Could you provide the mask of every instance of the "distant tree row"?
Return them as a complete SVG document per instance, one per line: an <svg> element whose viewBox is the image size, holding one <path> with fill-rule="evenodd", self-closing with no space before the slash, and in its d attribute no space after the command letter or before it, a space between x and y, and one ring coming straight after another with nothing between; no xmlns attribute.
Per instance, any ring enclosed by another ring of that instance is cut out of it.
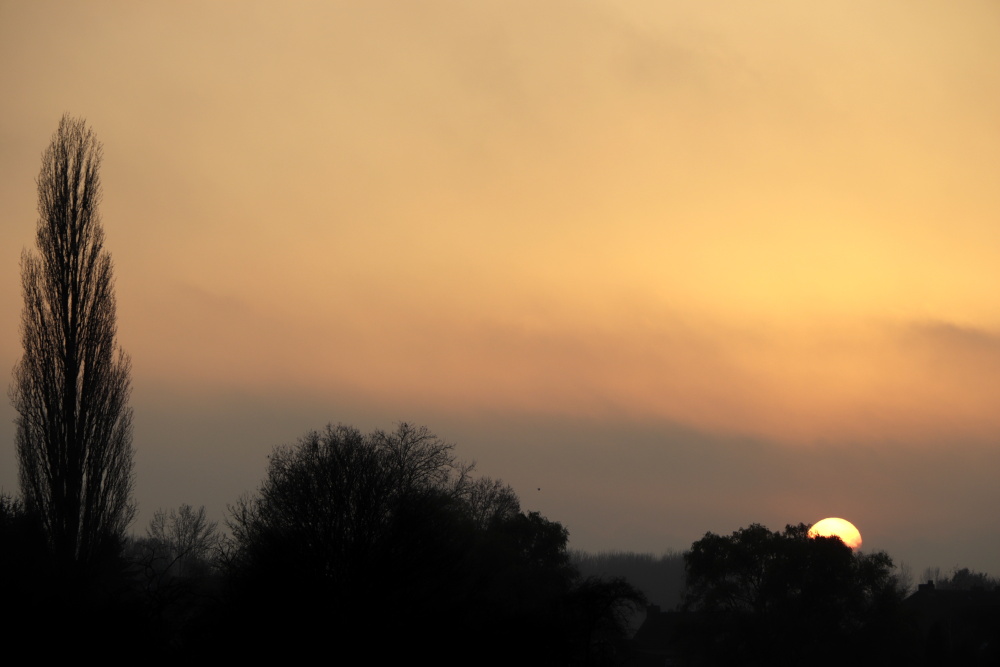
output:
<svg viewBox="0 0 1000 667"><path fill-rule="evenodd" d="M925 569L921 583L932 582L936 588L943 590L981 590L992 591L1000 588L1000 579L985 573L975 571L968 568L954 568L950 575L942 575L939 566Z"/></svg>
<svg viewBox="0 0 1000 667"><path fill-rule="evenodd" d="M578 551L571 551L572 562L584 574L590 576L622 576L642 590L651 603L667 608L673 608L681 603L684 590L685 575L683 554L679 552L669 552L659 555L616 550L593 553Z"/></svg>

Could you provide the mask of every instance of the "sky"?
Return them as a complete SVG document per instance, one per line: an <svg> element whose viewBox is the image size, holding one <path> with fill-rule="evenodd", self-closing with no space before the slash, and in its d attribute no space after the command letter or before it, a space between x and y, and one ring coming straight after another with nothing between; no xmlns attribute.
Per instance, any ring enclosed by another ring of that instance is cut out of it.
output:
<svg viewBox="0 0 1000 667"><path fill-rule="evenodd" d="M399 420L428 426L483 474L509 481L528 508L566 525L572 549L680 552L709 531L726 534L757 521L773 528L842 515L861 529L865 550L884 550L919 577L924 567L968 567L1000 576L1000 292L1000 6L993 2L625 0L288 2L0 2L0 369L12 369L20 355L20 254L34 246L39 161L64 112L86 119L104 145L102 221L115 267L119 342L132 359L138 534L158 507L203 506L221 523L228 504L259 487L271 449L333 422L391 430ZM0 401L0 488L17 490L13 408Z"/></svg>

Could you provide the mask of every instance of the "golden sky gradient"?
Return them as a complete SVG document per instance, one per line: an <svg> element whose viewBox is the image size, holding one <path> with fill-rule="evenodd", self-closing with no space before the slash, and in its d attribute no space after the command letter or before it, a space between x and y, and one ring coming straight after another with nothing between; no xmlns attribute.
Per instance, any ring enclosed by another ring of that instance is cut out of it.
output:
<svg viewBox="0 0 1000 667"><path fill-rule="evenodd" d="M821 448L892 447L911 457L962 445L992 452L1000 441L1000 221L1000 7L996 3L627 1L243 2L0 2L0 313L0 367L12 368L19 355L19 253L33 244L38 160L64 111L87 118L105 147L103 220L118 279L119 340L133 358L141 498L149 505L200 501L147 493L156 473L142 466L143 442L175 439L141 421L166 394L200 405L294 396L324 409L324 421L294 424L278 443L329 421L388 423L399 418L469 425L484 420L668 426L728 442L756 441L794 458ZM0 457L0 481L17 484L13 452ZM259 478L269 443L256 443L247 465ZM509 455L499 466L515 477L531 467ZM856 516L847 516L875 546L879 539ZM586 527L598 546L612 546L597 528ZM724 518L699 530L734 530ZM817 507L815 519L844 512ZM226 441L225 421L211 431Z"/></svg>

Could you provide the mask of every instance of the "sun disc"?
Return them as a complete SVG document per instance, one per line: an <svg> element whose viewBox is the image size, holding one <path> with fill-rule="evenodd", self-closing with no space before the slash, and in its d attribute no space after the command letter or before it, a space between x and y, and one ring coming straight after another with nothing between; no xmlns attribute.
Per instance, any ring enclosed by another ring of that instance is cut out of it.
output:
<svg viewBox="0 0 1000 667"><path fill-rule="evenodd" d="M849 547L854 550L859 549L862 543L861 535L857 528L849 521L839 518L827 518L818 522L811 527L808 533L809 537L826 536L834 536L838 537Z"/></svg>

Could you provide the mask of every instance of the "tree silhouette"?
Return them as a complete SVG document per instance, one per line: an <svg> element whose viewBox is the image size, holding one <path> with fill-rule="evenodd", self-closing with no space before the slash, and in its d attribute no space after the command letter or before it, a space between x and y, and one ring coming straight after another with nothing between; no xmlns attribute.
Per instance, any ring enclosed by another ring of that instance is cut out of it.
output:
<svg viewBox="0 0 1000 667"><path fill-rule="evenodd" d="M429 659L434 664L609 664L623 656L627 613L644 599L623 580L581 579L567 552L567 529L535 512L522 512L515 492L500 480L471 477L472 466L458 462L451 446L426 430L403 423L395 431L366 434L343 424L306 435L294 447L279 447L271 454L267 475L259 491L230 507L227 524L233 535L222 567L228 576L227 607L231 611L225 631L250 658L270 654L286 659L306 657L332 644L356 651L377 650L380 661Z"/></svg>
<svg viewBox="0 0 1000 667"><path fill-rule="evenodd" d="M101 194L99 171L103 149L84 120L64 115L43 157L38 180L37 255L25 250L21 262L24 303L21 326L24 355L15 368L10 398L18 414L16 442L21 490L27 510L38 514L58 565L65 570L91 567L106 553L119 549L136 510L130 498L133 485L132 411L127 405L130 392L130 361L116 344L116 314L111 257L103 248L104 237L98 210Z"/></svg>
<svg viewBox="0 0 1000 667"><path fill-rule="evenodd" d="M232 631L254 638L255 651L304 651L314 638L327 637L333 628L340 632L342 642L375 641L375 633L389 633L402 645L423 639L427 621L447 613L463 590L455 575L472 535L471 522L464 519L462 493L469 483L469 467L456 461L452 446L428 431L402 423L395 431L364 433L343 424L307 434L293 447L278 447L269 458L268 473L259 491L230 507L227 523L233 537L222 563L229 580L233 614L240 619ZM294 635L302 641L291 647L280 638Z"/></svg>
<svg viewBox="0 0 1000 667"><path fill-rule="evenodd" d="M495 522L507 520L519 514L521 510L519 499L513 489L501 480L488 477L481 477L468 484L463 494L467 508L467 512L479 529L486 529Z"/></svg>
<svg viewBox="0 0 1000 667"><path fill-rule="evenodd" d="M985 573L975 571L968 568L954 568L950 576L940 574L940 567L928 568L924 570L923 582L932 582L936 588L943 590L980 590L991 591L1000 586L1000 579Z"/></svg>
<svg viewBox="0 0 1000 667"><path fill-rule="evenodd" d="M848 647L868 646L876 633L885 638L900 598L891 558L883 552L867 554L853 551L837 537L808 537L808 524L790 525L782 532L773 532L758 523L725 536L708 533L684 555L687 577L686 610L693 612L687 637L696 653L737 656L742 660L765 660L775 664L826 664L840 661ZM874 655L869 646L866 654Z"/></svg>
<svg viewBox="0 0 1000 667"><path fill-rule="evenodd" d="M157 510L148 524L146 537L139 545L144 553L145 565L155 570L182 576L208 572L211 568L211 561L220 542L220 536L217 531L217 522L207 520L205 506L200 506L196 511L190 504L182 504L179 509L167 511L163 509Z"/></svg>
<svg viewBox="0 0 1000 667"><path fill-rule="evenodd" d="M273 568L272 558L279 557L302 576L314 576L339 589L355 585L359 571L368 571L405 531L410 515L419 507L429 516L435 509L458 503L461 492L468 484L469 467L456 462L452 445L437 438L426 429L402 423L395 432L376 431L367 435L348 425L328 426L325 431L308 433L296 447L278 447L270 457L268 475L257 496L240 499L230 510L229 527L234 538L233 563L241 569Z"/></svg>

